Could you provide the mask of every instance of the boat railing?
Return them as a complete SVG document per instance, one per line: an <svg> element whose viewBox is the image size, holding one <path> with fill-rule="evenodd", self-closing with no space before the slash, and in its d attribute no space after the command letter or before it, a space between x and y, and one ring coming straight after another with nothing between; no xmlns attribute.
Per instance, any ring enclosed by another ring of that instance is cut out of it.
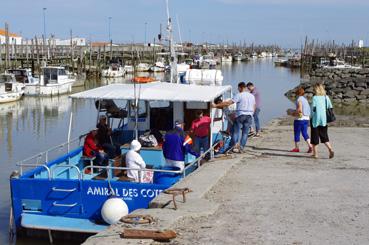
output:
<svg viewBox="0 0 369 245"><path fill-rule="evenodd" d="M204 158L205 158L207 154L212 154L214 148L220 143L218 142L211 147L197 158L189 164L182 170L177 170L155 169L147 169L123 167L111 166L99 166L89 165L83 168L81 172L82 177L82 181L84 179L86 174L85 173L87 169L105 169L107 172L107 180L111 180L113 175L112 172L114 170L129 170L138 171L141 176L142 172L152 172L154 172L152 173L159 172L166 173L181 174L184 178L186 175L186 171L195 165L197 165L197 167L200 167L200 161ZM111 159L109 165L111 165L115 161Z"/></svg>
<svg viewBox="0 0 369 245"><path fill-rule="evenodd" d="M195 165L197 165L197 167L199 167L201 166L200 161L206 157L206 155L211 154L214 152L215 147L217 147L220 142L216 142L215 144L206 151L204 152L197 158L185 167L182 174L184 178L186 175L186 171Z"/></svg>
<svg viewBox="0 0 369 245"><path fill-rule="evenodd" d="M68 153L71 148L72 145L77 147L81 145L82 139L87 135L85 134L80 136L69 141L48 149L47 150L22 160L16 163L16 166L18 166L20 170L20 174L22 175L23 173L23 168L26 167L31 167L46 166L50 159L50 155L57 150L59 154L61 152L60 151L64 150Z"/></svg>
<svg viewBox="0 0 369 245"><path fill-rule="evenodd" d="M18 165L16 166L20 166L20 175L24 174L21 172L23 171L22 167L38 167L45 168L46 172L47 170L48 176L48 180L51 180L51 171L49 167L47 165L43 164L44 165L36 164L30 164L24 163L21 165L16 164Z"/></svg>
<svg viewBox="0 0 369 245"><path fill-rule="evenodd" d="M165 173L182 174L183 170L175 170L155 169L147 169L123 167L109 166L99 166L89 165L85 167L81 173L82 175L82 180L86 179L85 178L85 171L88 169L105 169L107 172L107 179L110 180L111 180L113 175L112 172L114 170L129 170L138 171L141 175L141 172L161 172Z"/></svg>
<svg viewBox="0 0 369 245"><path fill-rule="evenodd" d="M81 172L79 168L75 165L61 164L57 164L59 165L54 166L51 172L51 179L53 179L54 175L54 171L58 168L64 168L63 171L65 171L71 168L75 169L77 172L78 179L81 180Z"/></svg>

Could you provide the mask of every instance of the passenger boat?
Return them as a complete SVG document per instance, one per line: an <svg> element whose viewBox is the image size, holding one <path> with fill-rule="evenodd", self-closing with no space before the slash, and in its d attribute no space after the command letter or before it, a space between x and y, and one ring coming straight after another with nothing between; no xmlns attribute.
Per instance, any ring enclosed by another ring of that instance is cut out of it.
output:
<svg viewBox="0 0 369 245"><path fill-rule="evenodd" d="M17 82L14 75L10 74L1 74L0 77L0 103L4 103L16 101L20 99L23 95L24 93L24 89L25 85L23 83Z"/></svg>
<svg viewBox="0 0 369 245"><path fill-rule="evenodd" d="M109 78L123 77L126 73L125 69L120 64L116 63L113 63L109 65L107 69L103 69L102 72L102 77Z"/></svg>
<svg viewBox="0 0 369 245"><path fill-rule="evenodd" d="M213 155L220 131L226 128L225 122L217 109L210 108L211 103L216 97L231 98L231 86L204 86L157 82L143 84L112 84L71 95L72 103L71 109L75 100L83 100L96 101L98 115L105 114L113 126L114 119L124 123L115 124L120 126L113 131L113 139L114 143L121 145L121 153L128 152L130 141L148 130L153 128L163 131L172 130L175 120L183 120L187 130L195 116L194 110L201 109L212 118L209 141L213 143L211 148L197 159L191 155L186 156L186 165L183 170L163 168L165 161L161 146L151 147L142 147L140 154L151 169L132 169L134 170L154 172L154 183L145 183L131 182L123 172L129 169L121 164L121 159L110 161L108 166L94 166L92 160L82 156L82 148L80 144L83 140L83 135L73 140L71 138L71 129L73 122L73 111L71 111L68 135L68 141L61 145L39 153L16 164L20 169L12 173L10 180L11 198L11 226L13 231L19 232L30 229L42 230L52 238L52 231L87 233L96 233L107 228L107 224L102 220L101 209L104 203L112 197L122 199L126 204L130 212L140 208L148 208L150 201L163 191L198 168L199 161L207 154ZM116 117L103 105L107 102L119 101L126 104L126 112L120 117ZM65 153L60 153L64 149Z"/></svg>
<svg viewBox="0 0 369 245"><path fill-rule="evenodd" d="M25 95L42 96L51 96L69 93L71 92L73 83L75 82L75 78L70 78L66 71L64 67L51 66L47 66L42 68L42 72L38 83L26 83L25 91Z"/></svg>

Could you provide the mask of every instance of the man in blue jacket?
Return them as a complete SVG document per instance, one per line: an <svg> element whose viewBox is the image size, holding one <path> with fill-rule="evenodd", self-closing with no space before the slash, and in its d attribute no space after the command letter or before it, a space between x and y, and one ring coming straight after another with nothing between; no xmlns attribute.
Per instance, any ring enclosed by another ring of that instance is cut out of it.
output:
<svg viewBox="0 0 369 245"><path fill-rule="evenodd" d="M163 153L166 160L166 166L171 166L178 167L182 170L184 169L185 153L189 153L197 157L200 156L191 149L191 140L186 134L183 129L184 125L182 121L176 120L174 129L168 131L165 135L163 146Z"/></svg>

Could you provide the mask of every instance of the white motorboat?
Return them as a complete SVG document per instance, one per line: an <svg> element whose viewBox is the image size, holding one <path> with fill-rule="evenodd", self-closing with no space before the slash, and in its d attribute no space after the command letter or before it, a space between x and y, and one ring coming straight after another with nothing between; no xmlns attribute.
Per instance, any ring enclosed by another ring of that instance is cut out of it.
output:
<svg viewBox="0 0 369 245"><path fill-rule="evenodd" d="M225 54L227 55L223 55L221 58L221 62L224 63L231 63L232 61L233 60L231 55Z"/></svg>
<svg viewBox="0 0 369 245"><path fill-rule="evenodd" d="M164 72L166 68L164 61L164 59L160 59L162 60L159 60L155 63L156 64L150 67L150 71L155 72Z"/></svg>
<svg viewBox="0 0 369 245"><path fill-rule="evenodd" d="M25 85L23 83L17 82L14 75L12 74L1 74L0 77L0 103L4 103L16 101L20 99L23 95L24 93L24 89Z"/></svg>
<svg viewBox="0 0 369 245"><path fill-rule="evenodd" d="M243 54L240 52L238 52L233 56L233 60L236 61L242 61L244 58Z"/></svg>
<svg viewBox="0 0 369 245"><path fill-rule="evenodd" d="M136 67L136 71L139 72L146 72L150 70L150 65L146 63L139 63Z"/></svg>
<svg viewBox="0 0 369 245"><path fill-rule="evenodd" d="M258 58L266 58L267 57L267 53L265 52L261 52L258 56Z"/></svg>
<svg viewBox="0 0 369 245"><path fill-rule="evenodd" d="M71 92L73 83L75 82L75 79L69 77L64 67L55 67L49 66L42 68L42 73L40 77L39 83L31 84L26 84L25 95L42 96L50 96L63 94Z"/></svg>
<svg viewBox="0 0 369 245"><path fill-rule="evenodd" d="M110 78L123 77L126 73L125 69L120 64L116 63L111 63L108 68L102 70L102 77Z"/></svg>
<svg viewBox="0 0 369 245"><path fill-rule="evenodd" d="M135 72L134 71L134 67L131 65L126 65L125 64L124 69L126 72L126 74L131 73Z"/></svg>

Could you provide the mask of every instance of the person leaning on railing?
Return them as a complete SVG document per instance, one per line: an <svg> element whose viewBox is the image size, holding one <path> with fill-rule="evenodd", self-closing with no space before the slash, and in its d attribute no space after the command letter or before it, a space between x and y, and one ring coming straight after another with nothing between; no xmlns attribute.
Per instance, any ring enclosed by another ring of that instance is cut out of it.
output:
<svg viewBox="0 0 369 245"><path fill-rule="evenodd" d="M171 130L166 133L163 144L163 154L165 158L166 162L166 166L177 167L182 171L184 169L184 165L185 157L186 153L190 153L198 158L199 154L193 151L191 147L192 142L191 138L183 131L184 123L178 120L175 123L175 127Z"/></svg>

